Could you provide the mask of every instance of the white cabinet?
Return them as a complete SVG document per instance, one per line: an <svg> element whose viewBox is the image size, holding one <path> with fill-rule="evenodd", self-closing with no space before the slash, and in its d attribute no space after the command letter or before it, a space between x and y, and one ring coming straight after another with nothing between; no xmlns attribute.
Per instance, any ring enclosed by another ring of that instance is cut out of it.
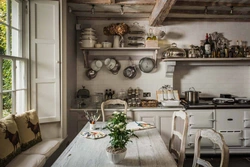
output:
<svg viewBox="0 0 250 167"><path fill-rule="evenodd" d="M189 126L188 130L186 146L188 154L189 152L193 153L194 146L195 140L195 136L198 129L210 129L210 128L214 129L215 127L215 110L213 109L201 109L203 110L198 109L195 109L191 110L187 110L188 115L189 119ZM202 139L201 142L201 147L203 147L202 151L207 151L208 149L209 153L212 149L214 145L213 144L209 139Z"/></svg>
<svg viewBox="0 0 250 167"><path fill-rule="evenodd" d="M134 120L140 121L144 121L152 124L156 126L156 127L160 133L163 140L166 145L167 146L168 146L171 133L172 119L172 115L174 111L155 111L151 110L153 111L135 111L134 116Z"/></svg>

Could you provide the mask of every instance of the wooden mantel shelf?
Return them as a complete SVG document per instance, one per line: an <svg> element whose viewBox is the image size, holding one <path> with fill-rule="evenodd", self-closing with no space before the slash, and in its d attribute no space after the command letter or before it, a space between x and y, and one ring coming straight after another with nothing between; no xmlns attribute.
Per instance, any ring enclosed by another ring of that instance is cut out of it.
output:
<svg viewBox="0 0 250 167"><path fill-rule="evenodd" d="M204 61L215 62L230 61L250 61L250 58L169 58L161 60L164 62L170 61L174 61L178 62L179 61L194 62L206 62Z"/></svg>
<svg viewBox="0 0 250 167"><path fill-rule="evenodd" d="M250 66L250 58L168 58L166 59L161 59L163 60L161 61L166 63L166 77L173 77L174 72L175 68L176 65L193 66Z"/></svg>

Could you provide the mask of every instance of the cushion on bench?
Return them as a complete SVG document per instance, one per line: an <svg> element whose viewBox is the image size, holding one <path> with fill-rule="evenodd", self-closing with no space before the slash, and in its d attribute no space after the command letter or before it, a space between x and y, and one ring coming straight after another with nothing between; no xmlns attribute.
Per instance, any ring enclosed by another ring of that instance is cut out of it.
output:
<svg viewBox="0 0 250 167"><path fill-rule="evenodd" d="M14 115L13 116L15 119L17 126L19 130L20 139L21 141L21 145L22 151L24 151L28 149L37 143L41 142L42 141L40 128L38 116L36 111L34 110L29 110L24 113L20 114Z"/></svg>
<svg viewBox="0 0 250 167"><path fill-rule="evenodd" d="M44 165L46 162L46 157L44 155L34 154L29 155L25 154L21 153L23 154L20 154L11 161L6 167L40 167L44 166Z"/></svg>
<svg viewBox="0 0 250 167"><path fill-rule="evenodd" d="M63 139L61 138L57 138L55 139L50 139L46 140L48 139L41 141L43 142L38 143L32 147L22 153L23 154L39 154L43 155L47 158L51 156L59 147Z"/></svg>
<svg viewBox="0 0 250 167"><path fill-rule="evenodd" d="M12 116L13 115L9 115L4 118L0 119L0 165L1 167L5 166L14 158L19 154L21 153L20 141L19 134L20 134L18 130L17 126Z"/></svg>

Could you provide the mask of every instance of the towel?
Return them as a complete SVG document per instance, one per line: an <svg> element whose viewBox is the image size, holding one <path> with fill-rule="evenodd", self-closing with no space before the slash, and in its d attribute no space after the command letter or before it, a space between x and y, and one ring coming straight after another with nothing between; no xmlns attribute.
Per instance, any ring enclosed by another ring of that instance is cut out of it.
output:
<svg viewBox="0 0 250 167"><path fill-rule="evenodd" d="M128 123L126 128L134 131L139 130L147 129L151 128L155 128L155 126L145 122L141 121L132 121L134 122L130 122Z"/></svg>

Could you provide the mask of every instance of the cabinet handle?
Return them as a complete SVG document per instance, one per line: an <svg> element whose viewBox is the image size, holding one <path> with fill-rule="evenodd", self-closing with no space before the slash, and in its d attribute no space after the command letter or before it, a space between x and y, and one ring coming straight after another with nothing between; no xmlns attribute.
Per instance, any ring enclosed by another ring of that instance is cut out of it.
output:
<svg viewBox="0 0 250 167"><path fill-rule="evenodd" d="M213 122L217 120L212 119L210 120L208 120Z"/></svg>
<svg viewBox="0 0 250 167"><path fill-rule="evenodd" d="M239 138L239 140L248 140L244 138L243 138Z"/></svg>
<svg viewBox="0 0 250 167"><path fill-rule="evenodd" d="M229 121L233 121L233 118L228 118L227 120Z"/></svg>
<svg viewBox="0 0 250 167"><path fill-rule="evenodd" d="M189 126L196 125L194 124L189 124Z"/></svg>
<svg viewBox="0 0 250 167"><path fill-rule="evenodd" d="M250 120L250 119L244 119L243 122L248 121Z"/></svg>

